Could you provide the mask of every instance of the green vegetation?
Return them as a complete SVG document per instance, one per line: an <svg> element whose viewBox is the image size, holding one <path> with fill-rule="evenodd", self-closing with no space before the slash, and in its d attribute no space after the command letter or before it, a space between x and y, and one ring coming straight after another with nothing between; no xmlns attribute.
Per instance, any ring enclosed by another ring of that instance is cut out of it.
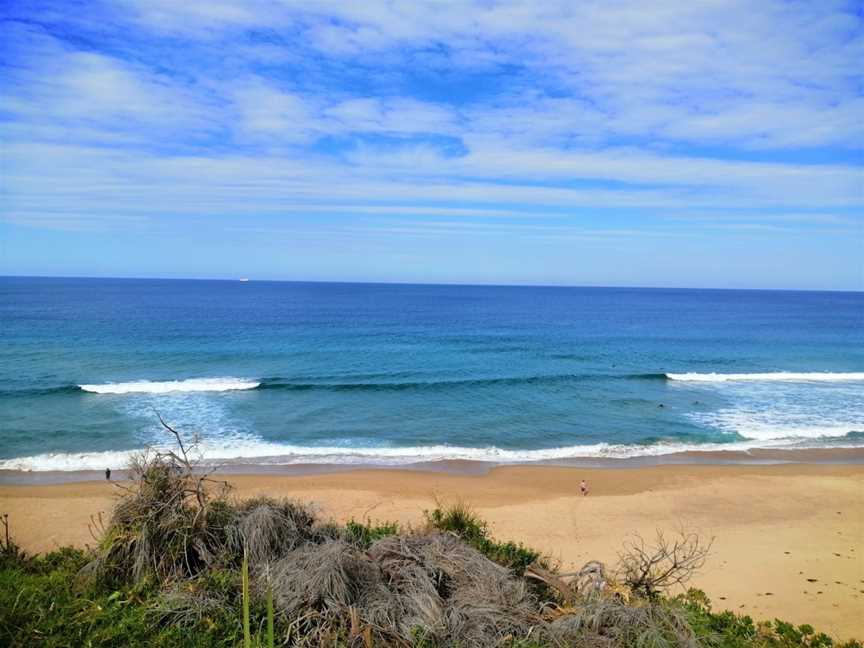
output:
<svg viewBox="0 0 864 648"><path fill-rule="evenodd" d="M249 570L248 567L248 558L244 555L241 571L242 577L242 593L243 615L244 648L251 648L250 612Z"/></svg>
<svg viewBox="0 0 864 648"><path fill-rule="evenodd" d="M87 552L65 548L40 557L5 559L0 564L0 645L14 647L107 646L141 646L198 648L243 646L241 584L239 574L222 573L188 584L189 591L208 592L224 603L193 620L186 620L175 626L176 617L165 614L164 602L158 589L148 585L111 590L82 582L78 575L90 558ZM839 644L808 626L796 626L780 621L757 624L749 617L727 612L713 612L704 593L691 589L686 595L663 600L663 605L680 612L693 631L696 646L716 648L863 648L857 641ZM291 645L285 641L290 624L277 617L272 635L268 632L268 616L266 600L264 609L250 604L250 627L265 630L252 638L252 646ZM413 636L414 646L432 648L438 645L417 626ZM364 645L350 643L350 612L341 637L335 636L337 646ZM513 640L511 648L539 648L558 644ZM683 645L661 641L645 645L670 646Z"/></svg>
<svg viewBox="0 0 864 648"><path fill-rule="evenodd" d="M189 647L364 646L556 648L560 647L741 648L840 648L831 638L808 627L778 621L756 623L746 616L714 611L705 595L695 589L674 597L668 595L670 584L682 584L705 556L705 543L691 536L634 545L621 556L620 581L609 576L601 563L591 562L576 574L562 574L543 561L539 553L521 545L493 540L485 523L465 505L441 506L427 513L427 527L409 532L392 523L351 522L342 527L319 521L310 507L291 501L260 498L234 504L220 485L192 470L182 452L156 456L137 464L134 485L123 494L97 548L87 551L65 548L37 558L24 555L9 538L0 548L0 645L13 647L120 646ZM853 640L841 648L864 648Z"/></svg>
<svg viewBox="0 0 864 648"><path fill-rule="evenodd" d="M16 562L4 561L0 573L0 645L13 647L122 646L186 646L193 648L215 646L237 646L239 637L236 611L227 608L216 616L206 615L194 624L194 632L187 632L185 624L174 626L170 618L162 614L158 590L148 583L117 589L91 586L77 576L91 557L79 550L64 549L36 558L24 558ZM203 583L190 583L189 587L204 587Z"/></svg>
<svg viewBox="0 0 864 648"><path fill-rule="evenodd" d="M744 615L737 615L729 611L713 612L710 602L704 593L698 590L691 589L684 595L671 599L672 604L682 606L686 613L688 622L704 645L719 648L825 648L833 647L842 648L864 648L864 644L856 640L839 644L826 634L815 631L813 627L805 624L798 626L779 620L754 623L751 617Z"/></svg>
<svg viewBox="0 0 864 648"><path fill-rule="evenodd" d="M351 520L346 525L344 533L347 539L351 542L365 549L369 547L376 541L386 537L398 534L400 531L398 524L392 522L374 523L369 519L365 524Z"/></svg>

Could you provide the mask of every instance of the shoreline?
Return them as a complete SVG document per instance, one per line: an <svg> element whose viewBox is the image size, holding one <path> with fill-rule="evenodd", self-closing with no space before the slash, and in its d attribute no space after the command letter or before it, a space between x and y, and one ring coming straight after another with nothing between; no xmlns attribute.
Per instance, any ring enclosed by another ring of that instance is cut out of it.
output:
<svg viewBox="0 0 864 648"><path fill-rule="evenodd" d="M398 470L459 475L483 475L496 468L525 466L550 467L625 469L659 466L718 466L722 465L745 466L800 464L827 465L864 465L864 447L836 447L832 448L753 448L745 450L729 450L717 449L628 457L580 457L518 462L498 462L460 459L451 459L395 464L368 462L346 463L289 463L245 461L241 459L223 463L203 464L218 474L231 475L305 475L336 474L363 470L382 471ZM28 470L0 469L0 485L23 485L58 484L104 480L104 470ZM126 477L126 469L111 467L114 479Z"/></svg>
<svg viewBox="0 0 864 648"><path fill-rule="evenodd" d="M290 497L315 503L323 519L393 521L414 529L423 525L423 512L442 502L466 501L487 521L494 538L522 542L546 553L566 571L595 558L612 565L623 542L636 533L650 539L658 528L670 533L682 525L716 539L709 562L691 584L707 592L716 608L749 614L757 620L779 618L799 624L806 623L842 639L860 636L859 622L864 610L864 465L859 463L707 464L690 463L609 468L537 465L497 466L473 473L394 468L358 468L303 474L270 473L223 474L239 499L257 496ZM101 512L106 522L118 491L102 480L0 486L0 512L9 512L12 535L27 551L43 551L71 543L80 546L95 543L87 525ZM581 498L577 485L587 478L592 494Z"/></svg>

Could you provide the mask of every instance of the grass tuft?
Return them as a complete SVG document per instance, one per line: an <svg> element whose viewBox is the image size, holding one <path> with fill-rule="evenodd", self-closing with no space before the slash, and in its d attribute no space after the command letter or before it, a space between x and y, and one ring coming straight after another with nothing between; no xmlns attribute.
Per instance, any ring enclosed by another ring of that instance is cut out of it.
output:
<svg viewBox="0 0 864 648"><path fill-rule="evenodd" d="M367 548L377 541L383 538L398 534L400 531L399 525L394 522L373 523L370 519L365 524L350 520L345 527L345 536L346 540L362 548Z"/></svg>

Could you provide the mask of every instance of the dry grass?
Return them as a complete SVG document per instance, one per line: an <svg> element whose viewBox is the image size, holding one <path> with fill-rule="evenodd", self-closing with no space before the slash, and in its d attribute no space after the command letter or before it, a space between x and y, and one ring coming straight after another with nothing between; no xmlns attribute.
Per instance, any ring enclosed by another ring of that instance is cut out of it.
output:
<svg viewBox="0 0 864 648"><path fill-rule="evenodd" d="M395 534L369 541L375 535L320 522L311 507L294 501L259 498L240 503L230 503L226 491L194 470L183 454L168 453L142 458L133 467L135 485L123 492L94 558L84 572L108 582L130 585L149 580L162 590L156 612L159 622L191 627L212 616L231 614L238 601L235 579L244 554L249 562L252 596L262 603L265 592L272 592L282 645L313 646L343 641L349 644L451 646L470 648L504 645L528 638L546 645L681 648L696 646L691 630L672 606L643 595L635 584L633 602L617 594L602 564L593 562L574 575L568 596L545 601L522 575L532 551L517 545L496 543L487 537L484 525L464 507L454 511L436 510L429 519L439 522L420 532ZM692 566L701 554L690 545L664 544L660 549L672 549L673 565ZM647 556L652 569L659 564L645 547L634 560Z"/></svg>
<svg viewBox="0 0 864 648"><path fill-rule="evenodd" d="M191 578L218 561L225 546L229 524L234 514L226 499L227 486L208 484L206 476L197 475L173 455L158 454L136 458L130 467L134 486L124 487L94 561L88 566L87 571L101 578L118 582L140 581L152 577L162 583Z"/></svg>
<svg viewBox="0 0 864 648"><path fill-rule="evenodd" d="M683 614L674 608L657 602L642 601L628 604L617 598L599 598L595 597L565 611L545 627L546 636L557 644L572 645L608 646L618 648L637 646L648 648L698 648L698 642Z"/></svg>
<svg viewBox="0 0 864 648"><path fill-rule="evenodd" d="M318 521L314 508L309 505L291 500L278 500L266 497L260 497L242 502L234 508L235 514L228 530L229 551L242 556L244 548L250 564L253 570L262 568L279 559L303 544L339 537L339 531L331 525L323 525Z"/></svg>
<svg viewBox="0 0 864 648"><path fill-rule="evenodd" d="M433 533L424 535L398 536L377 541L369 550L370 557L378 563L398 596L403 612L403 621L400 625L402 636L418 627L438 641L460 641L466 646L493 645L508 636L524 636L539 620L538 603L529 590L524 579L515 577L509 570L491 561L456 537L448 534Z"/></svg>

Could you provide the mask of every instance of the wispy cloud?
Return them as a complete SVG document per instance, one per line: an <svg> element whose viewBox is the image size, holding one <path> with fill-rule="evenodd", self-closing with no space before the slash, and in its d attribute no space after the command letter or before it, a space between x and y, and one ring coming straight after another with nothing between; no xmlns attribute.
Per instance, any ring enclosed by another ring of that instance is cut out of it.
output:
<svg viewBox="0 0 864 648"><path fill-rule="evenodd" d="M354 228L384 236L433 236L439 219L449 235L479 232L494 239L553 235L595 240L599 237L651 238L654 231L707 229L720 239L746 231L779 235L819 230L824 236L858 231L864 215L864 97L864 21L855 2L636 2L460 2L448 3L249 0L198 2L147 0L95 3L85 12L51 0L0 7L0 136L3 140L2 220L10 225L53 230L114 230L207 217L244 219L248 231L271 228L276 217L287 227L354 218ZM346 223L319 233L352 231ZM846 259L845 273L855 272L855 260ZM395 227L392 217L415 219Z"/></svg>

